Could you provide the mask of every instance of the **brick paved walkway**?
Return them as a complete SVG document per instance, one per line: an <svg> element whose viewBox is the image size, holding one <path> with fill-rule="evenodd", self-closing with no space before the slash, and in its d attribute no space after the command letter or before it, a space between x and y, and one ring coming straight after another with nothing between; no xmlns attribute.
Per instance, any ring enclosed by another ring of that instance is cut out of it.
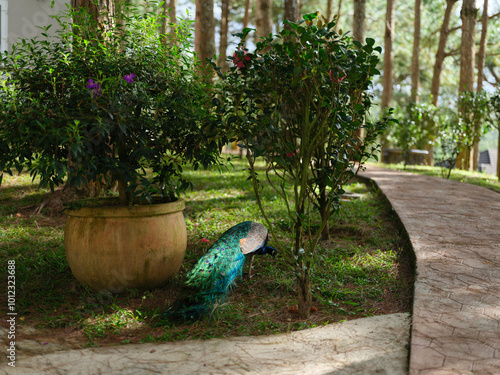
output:
<svg viewBox="0 0 500 375"><path fill-rule="evenodd" d="M408 233L415 252L417 267L411 335L409 375L500 374L500 194L483 188L459 182L370 167L361 176L372 179L386 196L397 213Z"/></svg>

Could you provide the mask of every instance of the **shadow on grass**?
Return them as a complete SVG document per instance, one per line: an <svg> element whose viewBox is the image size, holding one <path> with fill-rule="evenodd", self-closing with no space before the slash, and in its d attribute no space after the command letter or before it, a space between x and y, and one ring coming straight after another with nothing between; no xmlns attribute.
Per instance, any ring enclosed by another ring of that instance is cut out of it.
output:
<svg viewBox="0 0 500 375"><path fill-rule="evenodd" d="M330 322L367 315L387 296L383 291L406 285L404 279L388 280L383 278L384 267L375 273L370 264L358 264L354 271L367 277L356 277L346 272L347 285L329 285L334 278L342 276L333 274L331 263L337 256L337 248L346 247L345 257L357 255L347 251L352 248L361 249L363 241L370 246L369 253L392 242L383 238L378 241L384 245L372 245L366 238L386 219L368 220L366 231L361 223L372 215L372 203L352 202L348 204L360 212L350 215L340 230L332 227L332 234L343 241L326 245L333 245L316 263L314 284L324 284L326 294L340 289L346 295L343 300L335 301L339 309L315 299L315 306L320 310L307 322L299 322L290 308L296 304L296 280L292 271L283 258L257 257L253 265L252 278L248 278L246 271L229 298L229 302L214 319L201 321L192 325L164 323L163 313L175 298L186 273L209 246L198 243L202 232L217 238L222 234L223 228L245 220L262 220L251 185L244 171L235 170L225 175L201 170L192 175L197 188L186 194L187 206L186 217L194 223L189 232L188 250L180 273L162 288L146 292L130 291L122 295L113 296L107 301L100 301L98 295L81 286L72 275L65 257L60 226L52 234L36 227L35 223L16 218L6 220L0 213L0 227L15 231L14 225L20 227L15 239L0 235L0 240L8 246L8 251L0 251L0 258L15 257L17 270L19 302L27 323L75 330L88 336L88 342L93 345L106 345L112 343L170 341L191 338L203 338L283 332L325 322ZM277 202L269 186L264 186L264 205L270 209L271 220L279 225L278 236L285 236L290 227L286 219L286 209ZM6 199L1 204L16 208L20 201L29 205L22 197L14 203ZM9 189L10 196L22 195L25 187ZM404 293L397 290L394 300L404 298ZM400 311L401 307L395 303L389 312ZM364 284L380 279L384 284ZM383 233L393 233L393 227L387 227ZM355 297L353 286L361 293ZM223 218L221 222L212 223L219 217ZM363 285L353 285L357 279ZM37 199L43 200L43 192ZM372 292L374 297L364 296ZM131 321L131 328L125 327ZM340 264L342 259L334 260Z"/></svg>
<svg viewBox="0 0 500 375"><path fill-rule="evenodd" d="M67 286L71 284L73 277L66 259L64 249L61 243L55 240L51 239L45 241L37 239L32 241L26 237L19 241L7 242L3 241L2 246L6 246L0 254L3 263L9 260L15 260L16 294L16 307L21 311L35 307L35 309L46 307L50 310L52 308L67 302L66 298Z"/></svg>
<svg viewBox="0 0 500 375"><path fill-rule="evenodd" d="M42 203L46 199L50 197L52 193L47 191L44 189L39 189L35 183L31 185L0 187L0 215L6 215L16 213L21 208Z"/></svg>

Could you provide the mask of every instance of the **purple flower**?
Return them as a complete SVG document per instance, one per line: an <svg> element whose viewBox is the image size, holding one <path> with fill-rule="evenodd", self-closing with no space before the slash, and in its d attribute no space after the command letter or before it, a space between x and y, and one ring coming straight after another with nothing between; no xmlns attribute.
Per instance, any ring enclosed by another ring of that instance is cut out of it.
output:
<svg viewBox="0 0 500 375"><path fill-rule="evenodd" d="M98 97L102 95L101 85L100 82L95 82L91 79L89 79L86 88L89 89L89 94L94 98Z"/></svg>
<svg viewBox="0 0 500 375"><path fill-rule="evenodd" d="M127 83L132 84L134 82L134 78L136 78L136 75L132 73L132 74L126 75L125 74L123 78Z"/></svg>

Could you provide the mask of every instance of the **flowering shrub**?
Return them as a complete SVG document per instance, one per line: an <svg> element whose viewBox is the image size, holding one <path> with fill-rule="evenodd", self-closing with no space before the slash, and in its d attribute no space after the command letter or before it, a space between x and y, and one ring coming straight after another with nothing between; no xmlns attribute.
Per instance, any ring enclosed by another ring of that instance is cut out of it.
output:
<svg viewBox="0 0 500 375"><path fill-rule="evenodd" d="M221 79L219 93L222 121L230 133L251 152L247 153L250 174L263 216L272 232L274 223L267 216L259 196L259 185L263 177L282 199L287 208L292 248L279 244L281 252L293 266L298 283L298 307L302 318L309 315L311 303L310 275L317 244L332 215L338 210L344 184L355 175L369 157L373 156L378 146L371 143L385 127L389 119L371 123L367 115L372 104L369 89L374 75L379 74L376 67L379 60L375 52L381 52L380 47L374 47L374 39L368 39L365 46L335 32L333 22L327 24L317 19L317 14L309 14L299 23L286 22L289 27L281 31L279 35L262 38L253 54L245 49L245 40L250 29L243 30L238 50L233 57L234 66L225 74L220 73ZM262 156L268 165L265 173L257 176L254 162ZM268 175L273 171L280 181L276 184ZM359 136L361 128L365 131L364 139ZM278 243L279 239L274 236L273 242ZM319 211L319 215L314 215L315 208Z"/></svg>
<svg viewBox="0 0 500 375"><path fill-rule="evenodd" d="M340 83L347 77L347 73L343 69L336 67L337 68L332 71L330 68L329 75L333 82L338 83Z"/></svg>
<svg viewBox="0 0 500 375"><path fill-rule="evenodd" d="M0 171L10 173L27 169L33 176L40 175L40 185L53 188L64 183L81 188L96 182L108 186L117 182L122 205L131 204L134 198L151 202L154 195L173 201L189 184L182 176L182 167L187 163L207 166L218 162L220 146L224 140L211 120L211 98L205 82L197 79L197 62L191 52L187 22L179 22L175 43L163 43L158 31L161 18L153 13L141 14L130 8L126 21L110 15L107 27L101 27L83 10L79 13L67 12L55 18L61 27L56 37L49 40L23 40L13 47L12 52L0 56L5 74L0 86ZM71 25L70 19L77 19L79 24Z"/></svg>
<svg viewBox="0 0 500 375"><path fill-rule="evenodd" d="M123 78L126 82L130 84L134 83L134 78L136 78L136 75L132 73L133 74L125 75Z"/></svg>
<svg viewBox="0 0 500 375"><path fill-rule="evenodd" d="M250 60L250 56L246 55L246 51L244 51L239 50L233 54L233 64L237 67L241 69L246 67L247 63L244 62Z"/></svg>
<svg viewBox="0 0 500 375"><path fill-rule="evenodd" d="M95 82L91 79L89 79L88 84L85 88L89 89L89 94L94 98L98 97L102 95L101 85L100 82Z"/></svg>

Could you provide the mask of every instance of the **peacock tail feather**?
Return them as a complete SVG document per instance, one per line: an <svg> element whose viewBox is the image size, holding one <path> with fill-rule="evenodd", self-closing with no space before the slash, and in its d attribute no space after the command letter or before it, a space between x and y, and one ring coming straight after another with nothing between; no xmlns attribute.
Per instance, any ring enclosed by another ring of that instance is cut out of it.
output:
<svg viewBox="0 0 500 375"><path fill-rule="evenodd" d="M231 288L235 285L236 278L241 276L245 261L245 254L256 253L262 255L269 252L274 255L275 249L266 246L267 240L267 230L263 225L249 221L245 221L236 225L224 232L221 236L188 273L185 285L195 291L180 308L172 307L166 312L167 316L178 317L185 319L195 319L207 313L211 313L217 305L225 301Z"/></svg>
<svg viewBox="0 0 500 375"><path fill-rule="evenodd" d="M247 237L252 223L253 222L247 221L238 224L225 232L222 235L209 250L197 263L194 267L187 275L186 285L200 288L204 292L212 290L223 290L227 289L237 276L241 275L244 263L245 257L241 250L241 240Z"/></svg>

